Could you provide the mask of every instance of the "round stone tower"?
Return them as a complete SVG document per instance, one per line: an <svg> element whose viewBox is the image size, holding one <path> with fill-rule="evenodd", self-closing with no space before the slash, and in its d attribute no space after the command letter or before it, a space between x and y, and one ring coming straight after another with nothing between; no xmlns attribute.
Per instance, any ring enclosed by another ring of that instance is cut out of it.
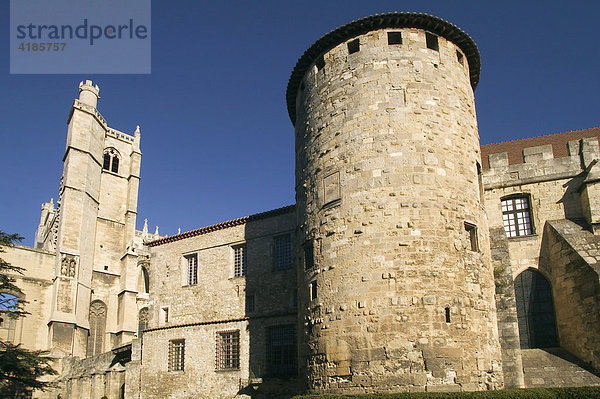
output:
<svg viewBox="0 0 600 399"><path fill-rule="evenodd" d="M311 46L299 60L292 73L287 89L288 112L295 127L296 146L297 256L299 260L299 364L309 392L353 393L358 392L424 390L472 390L493 389L503 386L487 221L481 197L480 152L473 91L479 80L480 60L476 45L466 33L450 23L426 14L392 13L360 19L328 33Z"/></svg>

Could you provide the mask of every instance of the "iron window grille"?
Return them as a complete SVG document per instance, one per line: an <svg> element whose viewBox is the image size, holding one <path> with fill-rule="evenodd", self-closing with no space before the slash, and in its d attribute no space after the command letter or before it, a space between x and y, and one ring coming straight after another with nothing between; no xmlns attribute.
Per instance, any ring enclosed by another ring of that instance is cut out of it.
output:
<svg viewBox="0 0 600 399"><path fill-rule="evenodd" d="M513 237L531 235L533 234L533 225L531 219L529 200L528 196L521 196L501 200L501 205L503 216L503 221L504 227L507 237Z"/></svg>
<svg viewBox="0 0 600 399"><path fill-rule="evenodd" d="M245 276L246 274L247 264L246 247L245 245L241 245L234 248L234 276L236 277Z"/></svg>
<svg viewBox="0 0 600 399"><path fill-rule="evenodd" d="M274 270L283 270L288 269L292 267L292 256L291 235L289 234L285 234L274 238Z"/></svg>
<svg viewBox="0 0 600 399"><path fill-rule="evenodd" d="M198 280L198 267L197 254L193 254L185 257L187 262L187 285L193 285L197 284Z"/></svg>
<svg viewBox="0 0 600 399"><path fill-rule="evenodd" d="M288 376L296 374L296 348L295 329L292 324L287 326L277 326L269 328L267 356L268 366L270 375L277 376Z"/></svg>
<svg viewBox="0 0 600 399"><path fill-rule="evenodd" d="M183 339L169 341L169 350L168 371L184 371L185 347L185 340Z"/></svg>
<svg viewBox="0 0 600 399"><path fill-rule="evenodd" d="M216 359L216 370L236 370L240 368L240 353L239 330L234 330L230 331L217 332Z"/></svg>

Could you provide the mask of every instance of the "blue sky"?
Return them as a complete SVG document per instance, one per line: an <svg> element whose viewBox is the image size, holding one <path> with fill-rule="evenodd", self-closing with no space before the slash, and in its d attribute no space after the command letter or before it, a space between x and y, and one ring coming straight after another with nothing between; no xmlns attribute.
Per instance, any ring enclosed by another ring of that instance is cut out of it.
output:
<svg viewBox="0 0 600 399"><path fill-rule="evenodd" d="M148 217L150 226L159 225L161 233L170 235L218 222L294 203L294 168L293 127L287 115L285 100L286 83L298 58L317 38L345 23L371 14L395 11L423 12L443 18L465 30L478 45L482 60L481 80L475 92L481 144L600 126L600 48L597 31L600 2L592 1L348 1L152 1L152 73L148 75L9 75L9 1L0 3L0 55L0 128L2 182L0 189L0 230L25 236L25 244L32 244L42 202L57 198L66 134L66 120L80 80L91 79L100 86L101 96L98 107L110 126L130 134L139 123L142 133L142 173L138 209L138 229Z"/></svg>

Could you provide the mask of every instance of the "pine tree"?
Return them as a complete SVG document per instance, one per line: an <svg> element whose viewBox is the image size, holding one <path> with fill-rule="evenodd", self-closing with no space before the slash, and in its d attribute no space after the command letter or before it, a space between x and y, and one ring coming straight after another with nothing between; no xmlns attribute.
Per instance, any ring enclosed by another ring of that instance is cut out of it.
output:
<svg viewBox="0 0 600 399"><path fill-rule="evenodd" d="M15 344L0 339L0 397L13 398L25 395L35 389L44 390L50 383L43 381L39 381L40 376L57 374L55 370L51 367L49 359L41 355L41 351L33 351L23 348L19 344ZM11 318L16 319L25 316L30 313L24 310L25 301L15 299L23 297L23 293L19 287L15 285L16 279L14 274L23 274L24 268L12 265L0 257L0 318L5 319ZM2 247L10 247L23 238L15 234L6 234L0 230L0 253L5 252Z"/></svg>

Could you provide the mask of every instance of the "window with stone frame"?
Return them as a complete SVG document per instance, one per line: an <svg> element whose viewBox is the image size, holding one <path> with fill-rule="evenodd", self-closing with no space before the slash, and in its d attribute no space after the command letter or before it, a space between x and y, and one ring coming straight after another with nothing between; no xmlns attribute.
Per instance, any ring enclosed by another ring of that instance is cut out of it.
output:
<svg viewBox="0 0 600 399"><path fill-rule="evenodd" d="M117 150L113 148L107 148L104 153L103 160L103 169L108 170L114 173L118 173L119 167L119 154Z"/></svg>
<svg viewBox="0 0 600 399"><path fill-rule="evenodd" d="M169 341L169 350L168 367L168 371L172 372L179 371L184 371L185 359L185 339L177 339Z"/></svg>
<svg viewBox="0 0 600 399"><path fill-rule="evenodd" d="M246 245L240 245L233 247L234 255L234 277L240 277L246 275L247 264Z"/></svg>
<svg viewBox="0 0 600 399"><path fill-rule="evenodd" d="M267 355L267 359L269 375L274 376L288 376L295 375L297 371L296 360L296 344L295 329L294 325L287 325L283 326L273 326L268 329Z"/></svg>
<svg viewBox="0 0 600 399"><path fill-rule="evenodd" d="M479 251L478 242L478 238L477 229L476 225L466 222L465 221L464 225L469 241L469 248L470 250L475 252Z"/></svg>
<svg viewBox="0 0 600 399"><path fill-rule="evenodd" d="M512 237L525 236L534 234L533 222L532 221L530 203L530 197L527 195L518 195L501 199L502 214L504 227L507 237L511 238Z"/></svg>
<svg viewBox="0 0 600 399"><path fill-rule="evenodd" d="M191 254L185 256L187 270L186 285L196 285L198 281L198 261L197 254Z"/></svg>
<svg viewBox="0 0 600 399"><path fill-rule="evenodd" d="M229 331L225 331L217 332L216 343L216 370L238 370L240 367L240 334L239 330L233 330Z"/></svg>
<svg viewBox="0 0 600 399"><path fill-rule="evenodd" d="M274 237L274 270L281 270L290 269L292 266L292 242L290 233Z"/></svg>
<svg viewBox="0 0 600 399"><path fill-rule="evenodd" d="M103 353L104 349L104 342L106 327L107 307L101 300L97 300L90 303L89 316L89 322L90 326L88 339L87 356L94 356Z"/></svg>

